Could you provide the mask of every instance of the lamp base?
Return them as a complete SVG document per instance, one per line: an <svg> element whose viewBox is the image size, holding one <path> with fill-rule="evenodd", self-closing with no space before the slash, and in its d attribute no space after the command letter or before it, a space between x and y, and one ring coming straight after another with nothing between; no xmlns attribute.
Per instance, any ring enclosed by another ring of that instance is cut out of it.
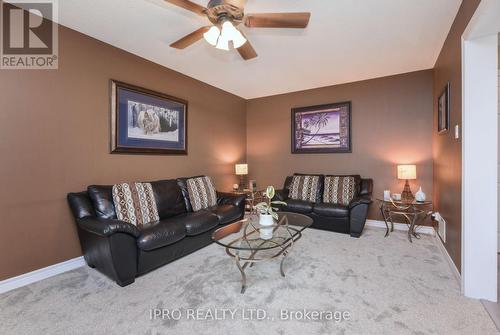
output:
<svg viewBox="0 0 500 335"><path fill-rule="evenodd" d="M414 201L414 197L411 190L408 180L406 180L405 185L403 191L401 195L401 198L403 202L412 202Z"/></svg>
<svg viewBox="0 0 500 335"><path fill-rule="evenodd" d="M246 176L244 175L240 175L239 187L239 191L244 191L246 183Z"/></svg>

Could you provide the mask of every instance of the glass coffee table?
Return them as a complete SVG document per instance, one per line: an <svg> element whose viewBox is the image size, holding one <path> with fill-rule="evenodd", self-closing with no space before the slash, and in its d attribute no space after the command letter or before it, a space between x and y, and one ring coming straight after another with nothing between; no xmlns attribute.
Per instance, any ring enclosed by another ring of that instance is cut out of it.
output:
<svg viewBox="0 0 500 335"><path fill-rule="evenodd" d="M296 241L300 239L303 231L313 223L313 220L307 216L300 214L285 212L279 212L279 217L278 222L271 226L260 226L258 215L252 214L242 220L225 226L218 229L211 235L214 242L224 247L228 255L234 259L242 277L242 282L241 293L243 294L246 289L246 279L245 270L248 266L252 267L255 262L268 261L281 257L280 270L282 276L285 276L283 265L285 259Z"/></svg>

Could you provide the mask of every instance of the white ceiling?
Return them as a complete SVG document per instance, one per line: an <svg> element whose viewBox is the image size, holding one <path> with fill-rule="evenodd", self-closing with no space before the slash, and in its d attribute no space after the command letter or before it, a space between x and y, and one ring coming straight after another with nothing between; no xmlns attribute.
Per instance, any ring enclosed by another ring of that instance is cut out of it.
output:
<svg viewBox="0 0 500 335"><path fill-rule="evenodd" d="M244 62L236 51L226 52L215 49L202 40L182 51L168 47L170 43L208 23L206 19L160 0L59 0L59 23L100 40L244 98L253 98L331 85L431 68L432 69L462 0L248 0L245 13L308 11L312 13L310 24L306 30L284 29L242 28L259 55L256 59ZM193 0L205 6L209 0Z"/></svg>

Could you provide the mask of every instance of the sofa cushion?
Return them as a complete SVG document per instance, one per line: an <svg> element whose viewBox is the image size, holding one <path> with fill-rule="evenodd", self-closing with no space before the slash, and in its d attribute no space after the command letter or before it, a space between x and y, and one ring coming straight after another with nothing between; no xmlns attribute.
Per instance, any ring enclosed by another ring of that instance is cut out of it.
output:
<svg viewBox="0 0 500 335"><path fill-rule="evenodd" d="M348 217L349 215L349 210L348 206L338 204L324 203L314 204L313 213L314 213L321 216L332 217Z"/></svg>
<svg viewBox="0 0 500 335"><path fill-rule="evenodd" d="M181 189L178 184L176 180L162 180L160 181L151 182L157 207L158 213L160 220L176 216L182 214L186 212L186 208L183 195Z"/></svg>
<svg viewBox="0 0 500 335"><path fill-rule="evenodd" d="M179 220L172 220L168 219L162 221L146 224L142 227L140 235L137 240L137 244L140 249L145 251L149 251L172 244L182 239L186 236L186 229L184 223Z"/></svg>
<svg viewBox="0 0 500 335"><path fill-rule="evenodd" d="M354 197L356 197L359 192L359 177L357 178L354 176L326 176L324 181L323 202L335 204L348 205Z"/></svg>
<svg viewBox="0 0 500 335"><path fill-rule="evenodd" d="M167 220L177 220L183 222L186 228L186 235L191 236L198 235L218 226L219 222L217 215L207 210L200 210L200 211L183 214Z"/></svg>
<svg viewBox="0 0 500 335"><path fill-rule="evenodd" d="M97 217L107 219L117 219L116 214L113 202L112 191L112 186L108 185L92 185L87 188L88 194L93 204Z"/></svg>
<svg viewBox="0 0 500 335"><path fill-rule="evenodd" d="M226 204L225 205L221 205L210 207L209 209L212 213L216 214L220 224L225 224L236 220L240 218L242 214L242 212L240 208L234 205Z"/></svg>
<svg viewBox="0 0 500 335"><path fill-rule="evenodd" d="M197 178L202 177L204 176L196 176L192 177L189 177L177 178L176 181L181 190L183 196L186 209L187 212L193 212L192 207L189 199L189 195L187 185L187 180L193 178Z"/></svg>
<svg viewBox="0 0 500 335"><path fill-rule="evenodd" d="M311 202L299 200L289 199L286 200L287 205L285 206L281 206L281 210L283 211L287 211L299 213L309 213L312 211L313 207L313 203Z"/></svg>
<svg viewBox="0 0 500 335"><path fill-rule="evenodd" d="M112 189L113 199L117 217L121 221L127 222L139 227L151 222L155 222L159 220L153 189L150 183L139 183L122 183L114 185Z"/></svg>
<svg viewBox="0 0 500 335"><path fill-rule="evenodd" d="M217 204L217 195L215 185L210 177L205 176L203 177L193 178L187 179L186 183L189 195L189 198L193 211L199 211L199 210L214 206Z"/></svg>
<svg viewBox="0 0 500 335"><path fill-rule="evenodd" d="M290 199L307 201L310 202L317 202L317 197L318 191L320 188L320 176L316 175L294 175L291 182L288 195Z"/></svg>

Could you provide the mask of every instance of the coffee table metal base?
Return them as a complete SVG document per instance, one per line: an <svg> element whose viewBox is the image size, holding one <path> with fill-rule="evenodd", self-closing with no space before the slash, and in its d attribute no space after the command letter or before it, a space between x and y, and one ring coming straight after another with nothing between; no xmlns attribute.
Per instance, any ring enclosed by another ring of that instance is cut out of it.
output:
<svg viewBox="0 0 500 335"><path fill-rule="evenodd" d="M237 266L241 274L241 294L245 293L246 289L246 275L245 271L248 266L252 267L255 263L259 262L268 261L272 260L281 256L282 258L280 264L280 273L282 277L285 277L284 266L284 262L292 247L295 242L301 238L302 235L299 231L296 236L290 240L290 242L282 246L279 246L279 251L267 257L261 258L257 258L258 250L252 251L248 257L241 257L239 250L232 254L232 249L226 247L226 252L230 257L234 258Z"/></svg>
<svg viewBox="0 0 500 335"><path fill-rule="evenodd" d="M310 217L301 214L284 212L279 212L277 220L271 225L261 225L257 211L244 219L224 226L214 231L212 237L214 242L224 247L227 255L233 258L241 275L241 293L244 294L247 287L247 275L246 270L258 262L262 262L280 258L280 275L285 278L285 260L288 256L296 241L300 239L304 230L312 225L313 221Z"/></svg>

